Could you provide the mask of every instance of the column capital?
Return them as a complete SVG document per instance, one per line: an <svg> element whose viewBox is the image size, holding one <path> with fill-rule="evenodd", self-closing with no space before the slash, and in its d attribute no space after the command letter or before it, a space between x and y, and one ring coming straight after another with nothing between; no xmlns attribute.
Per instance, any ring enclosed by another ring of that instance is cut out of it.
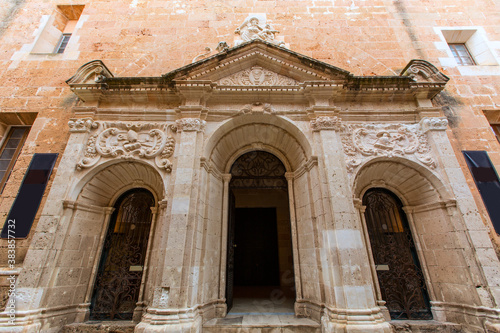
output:
<svg viewBox="0 0 500 333"><path fill-rule="evenodd" d="M222 176L224 183L228 183L231 179L232 178L232 174L223 174Z"/></svg>

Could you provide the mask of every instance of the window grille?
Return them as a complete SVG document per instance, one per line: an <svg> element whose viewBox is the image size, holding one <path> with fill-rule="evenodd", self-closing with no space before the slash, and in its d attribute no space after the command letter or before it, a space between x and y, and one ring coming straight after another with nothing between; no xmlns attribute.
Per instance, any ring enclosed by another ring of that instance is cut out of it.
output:
<svg viewBox="0 0 500 333"><path fill-rule="evenodd" d="M63 33L59 42L56 48L55 53L64 53L66 47L70 39L71 35L70 33Z"/></svg>

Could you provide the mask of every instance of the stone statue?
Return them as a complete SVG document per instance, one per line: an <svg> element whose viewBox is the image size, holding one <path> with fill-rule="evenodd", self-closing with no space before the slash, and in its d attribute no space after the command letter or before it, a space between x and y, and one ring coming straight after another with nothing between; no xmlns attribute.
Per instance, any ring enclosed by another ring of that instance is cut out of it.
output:
<svg viewBox="0 0 500 333"><path fill-rule="evenodd" d="M246 19L235 31L236 34L240 34L241 38L245 42L258 39L275 44L280 46L284 45L284 42L278 42L275 38L275 34L280 32L273 29L270 24L266 24L264 28L260 27L260 22L258 18L253 16Z"/></svg>

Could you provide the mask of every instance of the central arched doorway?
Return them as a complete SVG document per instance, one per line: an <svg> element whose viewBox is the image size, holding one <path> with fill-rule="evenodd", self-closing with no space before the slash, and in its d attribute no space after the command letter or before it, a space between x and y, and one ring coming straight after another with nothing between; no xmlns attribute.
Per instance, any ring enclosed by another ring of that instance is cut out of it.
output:
<svg viewBox="0 0 500 333"><path fill-rule="evenodd" d="M294 313L295 291L289 204L287 181L285 177L286 169L282 162L273 154L263 151L252 151L240 156L233 164L230 171L231 175L229 200L226 295L228 310L232 313Z"/></svg>

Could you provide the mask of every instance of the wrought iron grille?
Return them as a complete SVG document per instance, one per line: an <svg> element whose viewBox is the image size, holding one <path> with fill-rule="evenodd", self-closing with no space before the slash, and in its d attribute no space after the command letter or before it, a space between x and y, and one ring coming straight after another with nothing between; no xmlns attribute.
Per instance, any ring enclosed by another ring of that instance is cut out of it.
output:
<svg viewBox="0 0 500 333"><path fill-rule="evenodd" d="M240 156L234 163L231 169L232 176L230 186L233 188L250 188L273 189L287 189L287 183L284 175L286 170L282 162L275 155L262 151L253 151Z"/></svg>
<svg viewBox="0 0 500 333"><path fill-rule="evenodd" d="M421 319L425 320L432 319L429 300L425 283L410 230L400 202L391 192L383 189L372 189L366 193L363 200L366 207L365 216L381 292L392 319Z"/></svg>
<svg viewBox="0 0 500 333"><path fill-rule="evenodd" d="M106 237L101 258L99 270L96 279L92 301L90 319L95 320L131 320L138 300L148 239L151 223L152 213L150 208L154 205L154 197L146 190L133 190L124 194L117 202L113 216Z"/></svg>

